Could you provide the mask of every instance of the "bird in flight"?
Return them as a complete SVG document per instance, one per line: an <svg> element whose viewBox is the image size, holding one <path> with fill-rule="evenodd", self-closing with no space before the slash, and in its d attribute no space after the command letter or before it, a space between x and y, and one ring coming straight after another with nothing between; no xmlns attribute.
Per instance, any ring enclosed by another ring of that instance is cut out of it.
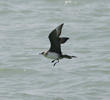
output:
<svg viewBox="0 0 110 100"><path fill-rule="evenodd" d="M48 51L40 53L41 54L46 57L52 59L53 59L52 62L53 63L54 63L53 67L54 66L58 63L60 59L67 58L67 59L78 58L76 56L72 56L63 54L61 50L61 44L65 43L69 38L67 37L60 37L62 30L62 26L63 28L64 23L62 24L57 27L51 32L50 33L48 37L50 41L50 49ZM55 62L56 61L58 62Z"/></svg>

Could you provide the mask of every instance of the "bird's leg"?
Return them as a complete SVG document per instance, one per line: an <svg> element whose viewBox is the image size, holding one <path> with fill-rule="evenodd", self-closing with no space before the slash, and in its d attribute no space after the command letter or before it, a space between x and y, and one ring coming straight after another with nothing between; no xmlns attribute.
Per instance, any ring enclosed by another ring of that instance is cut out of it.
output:
<svg viewBox="0 0 110 100"><path fill-rule="evenodd" d="M57 59L57 63L56 61L53 66L55 66L58 62L59 64L59 59Z"/></svg>
<svg viewBox="0 0 110 100"><path fill-rule="evenodd" d="M55 60L52 60L51 63L55 62L56 58Z"/></svg>

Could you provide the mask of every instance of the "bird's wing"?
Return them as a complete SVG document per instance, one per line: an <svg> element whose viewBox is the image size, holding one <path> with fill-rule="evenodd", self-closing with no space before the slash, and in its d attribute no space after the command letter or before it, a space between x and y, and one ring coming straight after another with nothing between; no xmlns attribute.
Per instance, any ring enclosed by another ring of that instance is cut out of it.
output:
<svg viewBox="0 0 110 100"><path fill-rule="evenodd" d="M57 54L62 54L61 49L60 40L59 42L59 37L61 33L63 24L60 25L53 30L49 35L49 37L48 35L51 45L49 51L59 53Z"/></svg>
<svg viewBox="0 0 110 100"><path fill-rule="evenodd" d="M56 30L55 28L58 38L61 34L63 25L65 24L63 22L62 24L56 27Z"/></svg>

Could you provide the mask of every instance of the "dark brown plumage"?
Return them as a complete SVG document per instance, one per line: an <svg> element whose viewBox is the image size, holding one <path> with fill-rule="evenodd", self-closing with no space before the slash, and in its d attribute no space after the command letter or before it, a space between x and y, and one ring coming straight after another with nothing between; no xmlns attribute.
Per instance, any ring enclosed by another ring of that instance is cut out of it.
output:
<svg viewBox="0 0 110 100"><path fill-rule="evenodd" d="M76 58L76 56L63 55L61 49L61 44L65 43L69 38L67 37L60 37L62 30L62 28L64 24L62 24L60 25L53 30L49 35L48 37L50 41L50 49L46 52L42 52L43 55L49 58L51 58L50 56L51 54L52 58L54 58L54 60L51 62L55 62L53 61L58 60L58 62L54 63L54 67L55 65L55 64L59 62L59 59L65 58L70 59L74 58L72 57ZM53 54L54 55L56 56L54 57Z"/></svg>

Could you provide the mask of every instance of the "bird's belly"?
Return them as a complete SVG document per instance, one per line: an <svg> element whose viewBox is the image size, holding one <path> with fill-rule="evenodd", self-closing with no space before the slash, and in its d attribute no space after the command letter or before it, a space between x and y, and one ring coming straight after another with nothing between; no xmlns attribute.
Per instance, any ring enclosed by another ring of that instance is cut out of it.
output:
<svg viewBox="0 0 110 100"><path fill-rule="evenodd" d="M60 56L56 53L52 52L47 52L49 53L45 56L48 58L53 59L58 59L59 57Z"/></svg>

